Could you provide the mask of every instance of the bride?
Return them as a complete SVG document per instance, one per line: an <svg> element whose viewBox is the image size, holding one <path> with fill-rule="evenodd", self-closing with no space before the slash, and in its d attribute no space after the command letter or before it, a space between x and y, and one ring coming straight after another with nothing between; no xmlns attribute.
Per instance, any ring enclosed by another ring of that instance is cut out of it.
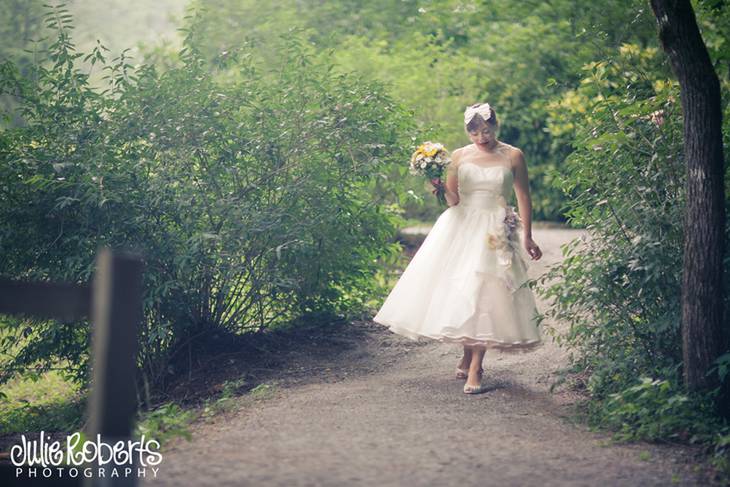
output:
<svg viewBox="0 0 730 487"><path fill-rule="evenodd" d="M531 236L531 203L526 163L521 150L497 139L498 123L495 112L486 102L468 106L464 113L464 128L472 143L453 151L443 187L449 207L439 217L373 319L394 332L415 340L422 336L445 342L463 344L463 356L456 369L456 378L466 379L463 392L469 394L482 392L483 358L487 349L520 353L533 350L543 343L538 327L536 303L532 291L527 284L527 259L540 260L542 252ZM519 214L507 202L513 190L519 207Z"/></svg>

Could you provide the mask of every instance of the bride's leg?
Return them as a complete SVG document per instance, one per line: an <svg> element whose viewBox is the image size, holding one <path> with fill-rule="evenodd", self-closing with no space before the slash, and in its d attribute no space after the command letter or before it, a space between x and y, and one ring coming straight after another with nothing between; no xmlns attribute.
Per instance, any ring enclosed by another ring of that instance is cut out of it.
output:
<svg viewBox="0 0 730 487"><path fill-rule="evenodd" d="M463 356L457 367L461 369L468 369L470 365L472 358L472 349L469 345L464 345L463 350Z"/></svg>
<svg viewBox="0 0 730 487"><path fill-rule="evenodd" d="M483 358L487 349L483 346L478 346L476 345L472 347L471 361L469 367L469 372L466 384L472 386L478 386L481 382L481 377Z"/></svg>

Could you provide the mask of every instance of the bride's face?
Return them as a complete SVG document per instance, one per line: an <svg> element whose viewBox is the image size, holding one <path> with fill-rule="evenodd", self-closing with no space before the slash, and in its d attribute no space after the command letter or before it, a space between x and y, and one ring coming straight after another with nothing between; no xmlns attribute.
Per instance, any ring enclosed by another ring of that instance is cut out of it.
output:
<svg viewBox="0 0 730 487"><path fill-rule="evenodd" d="M468 132L470 138L473 143L479 145L484 146L492 144L496 139L496 134L497 126L487 123L482 123L479 127L475 129Z"/></svg>

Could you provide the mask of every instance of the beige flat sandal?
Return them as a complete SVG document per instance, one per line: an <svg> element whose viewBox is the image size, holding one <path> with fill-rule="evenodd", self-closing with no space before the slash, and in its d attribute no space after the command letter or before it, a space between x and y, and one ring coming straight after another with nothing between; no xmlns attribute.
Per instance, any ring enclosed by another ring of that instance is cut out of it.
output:
<svg viewBox="0 0 730 487"><path fill-rule="evenodd" d="M483 369L480 369L479 374L480 380L480 384L476 386L473 386L465 384L463 390L464 394L478 394L483 392L486 390L486 386L481 382L483 374Z"/></svg>
<svg viewBox="0 0 730 487"><path fill-rule="evenodd" d="M463 392L466 394L478 394L483 392L486 391L486 386L482 384L480 384L476 386L472 386L465 384L464 387Z"/></svg>

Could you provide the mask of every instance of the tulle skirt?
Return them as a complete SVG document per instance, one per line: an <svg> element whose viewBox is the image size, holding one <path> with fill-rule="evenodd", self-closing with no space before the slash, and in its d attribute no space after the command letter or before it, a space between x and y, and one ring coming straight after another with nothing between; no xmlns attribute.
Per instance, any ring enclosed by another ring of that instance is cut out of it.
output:
<svg viewBox="0 0 730 487"><path fill-rule="evenodd" d="M522 224L514 208L506 205L503 199L501 204L459 205L448 207L439 217L393 288L373 320L388 327L393 332L415 340L419 337L426 337L443 342L477 345L506 352L522 353L533 350L543 344L538 324L536 302L532 291L527 284L527 260L529 256L523 247Z"/></svg>

